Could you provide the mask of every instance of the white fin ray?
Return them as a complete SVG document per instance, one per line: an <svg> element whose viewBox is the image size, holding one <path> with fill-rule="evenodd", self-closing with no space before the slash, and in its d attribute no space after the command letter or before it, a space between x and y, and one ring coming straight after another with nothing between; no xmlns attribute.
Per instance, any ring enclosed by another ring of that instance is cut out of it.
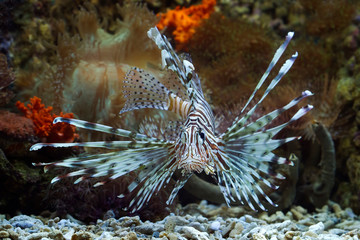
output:
<svg viewBox="0 0 360 240"><path fill-rule="evenodd" d="M240 140L234 140L226 144L227 149L230 148L235 148L239 150L241 152L251 153L255 155L262 156L264 156L268 154L275 149L284 144L299 138L297 137L292 137L281 139L265 139L265 141L249 141L244 135L244 138ZM267 136L266 134L263 135Z"/></svg>
<svg viewBox="0 0 360 240"><path fill-rule="evenodd" d="M231 127L229 127L225 134L225 135L229 135L235 131L240 127L242 127L253 114L257 108L262 102L265 98L270 92L277 84L292 66L298 55L296 53L289 59L288 59L280 69L278 74L271 82L261 98L241 119L236 118Z"/></svg>
<svg viewBox="0 0 360 240"><path fill-rule="evenodd" d="M146 135L131 131L113 127L101 124L75 119L60 117L58 117L53 120L53 124L60 123L67 123L75 126L81 128L95 131L107 133L112 134L119 136L133 138L131 139L138 140L159 141L158 139L149 137Z"/></svg>
<svg viewBox="0 0 360 240"><path fill-rule="evenodd" d="M176 169L173 165L172 161L167 161L161 163L154 167L150 173L146 175L148 177L144 183L144 184L130 203L129 207L132 213L142 208L144 204L148 203L152 196L158 192L162 187L168 183L171 177Z"/></svg>
<svg viewBox="0 0 360 240"><path fill-rule="evenodd" d="M117 149L129 149L138 148L155 147L153 146L161 147L165 147L171 145L171 143L158 142L138 141L99 141L95 142L90 142L68 143L38 143L32 146L31 145L30 151L33 151L38 150L44 147L59 147L57 148L66 147L91 147L96 148Z"/></svg>
<svg viewBox="0 0 360 240"><path fill-rule="evenodd" d="M172 204L176 196L180 190L186 183L188 180L192 175L193 174L188 174L184 176L181 176L180 180L179 178L175 185L166 203L167 204L169 205Z"/></svg>
<svg viewBox="0 0 360 240"><path fill-rule="evenodd" d="M226 141L230 141L230 140L239 138L240 136L255 133L255 132L260 130L270 123L275 119L281 114L287 110L298 104L299 102L305 98L314 95L309 91L307 90L301 93L303 94L299 96L291 101L285 106L281 108L275 110L269 113L246 125L234 130L230 132L230 131L223 135L222 138ZM238 124L243 121L240 119L241 120L235 124Z"/></svg>
<svg viewBox="0 0 360 240"><path fill-rule="evenodd" d="M52 181L53 183L65 177L84 176L76 180L75 183L78 183L83 180L90 177L97 177L108 176L111 180L120 177L140 168L151 163L152 159L160 159L166 157L168 153L168 149L164 148L159 148L150 148L138 150L127 150L116 152L90 155L79 157L72 157L59 162L51 163L40 163L34 165L45 166L45 168L56 167L63 167L79 169L64 175L55 177Z"/></svg>
<svg viewBox="0 0 360 240"><path fill-rule="evenodd" d="M248 105L251 101L255 95L257 91L261 88L262 85L265 81L272 69L276 64L286 49L289 43L294 35L294 32L289 32L286 37L286 38L284 42L277 50L267 69L261 78L247 102L244 106L241 112L241 113L246 109Z"/></svg>
<svg viewBox="0 0 360 240"><path fill-rule="evenodd" d="M232 162L233 166L237 166L237 169L241 169L245 172L250 171L259 171L268 175L274 178L280 179L284 179L284 176L279 173L272 171L272 169L268 162L258 161L258 157L254 157L253 155L244 155L240 156L233 153L228 152L229 158L230 156L231 161L228 162ZM241 166L240 163L236 163L235 160L242 162Z"/></svg>
<svg viewBox="0 0 360 240"><path fill-rule="evenodd" d="M252 199L259 208L265 211L266 209L261 202L256 193L253 189L257 189L260 194L272 205L277 206L273 202L263 191L259 185L259 180L264 182L268 187L274 188L275 186L266 180L259 176L257 172L253 169L242 166L239 168L232 163L237 161L233 159L226 163L230 166L230 170L222 171L221 174L218 174L218 178L219 184L223 182L230 182L233 190L236 195L238 200L242 202L244 199L251 209L256 210L255 206L252 203ZM231 193L230 189L228 190L223 190L224 197L229 200L226 201L229 205L231 197ZM258 179L253 179L252 175L256 177Z"/></svg>

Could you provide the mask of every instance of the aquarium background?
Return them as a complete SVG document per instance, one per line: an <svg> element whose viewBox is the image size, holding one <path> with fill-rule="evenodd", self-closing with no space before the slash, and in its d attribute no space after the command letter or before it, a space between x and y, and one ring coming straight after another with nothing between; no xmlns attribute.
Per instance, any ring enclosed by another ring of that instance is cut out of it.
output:
<svg viewBox="0 0 360 240"><path fill-rule="evenodd" d="M278 169L287 179L278 183L281 188L269 196L279 204L278 208L269 207L269 214L281 210L286 211L297 205L309 212L322 208L328 201L335 202L343 209L349 208L356 214L360 213L360 52L360 5L358 1L339 0L325 1L300 0L296 1L254 1L210 0L198 1L186 0L168 1L160 0L136 1L98 1L2 0L0 6L0 213L8 217L21 214L61 217L71 216L86 223L106 218L128 216L129 212L125 208L131 196L119 200L118 195L126 192L127 185L136 177L136 172L98 188L93 188L93 178L74 186L73 179L66 179L51 185L51 178L65 173L63 168L46 172L40 167L36 167L31 163L52 162L91 151L83 148L55 149L48 148L35 152L28 151L31 145L41 142L76 142L99 139L116 140L111 136L90 133L65 124L51 124L56 116L72 117L132 130L139 130L141 119L153 116L160 128L175 117L153 110L140 110L122 115L118 114L125 102L122 92L122 79L132 66L144 68L161 64L160 52L145 33L155 25L168 37L178 53L189 53L200 77L205 95L215 114L219 131L227 128L240 111L265 70L273 54L289 31L294 31L295 35L283 60L297 50L299 56L292 68L261 106L259 116L286 104L307 88L315 94L302 104L311 104L315 107L309 114L280 132L279 136L302 136L301 140L289 143L275 151L282 156L292 158L296 167L282 167ZM219 205L225 201L221 198L208 199L199 193L206 189L195 189L191 183L180 192L177 202L170 206L165 205L170 190L165 189L153 198L147 207L135 213L143 220L159 220L175 211L186 211L183 207L206 200ZM287 121L298 109L294 109L277 121ZM213 182L205 176L199 176L200 181Z"/></svg>

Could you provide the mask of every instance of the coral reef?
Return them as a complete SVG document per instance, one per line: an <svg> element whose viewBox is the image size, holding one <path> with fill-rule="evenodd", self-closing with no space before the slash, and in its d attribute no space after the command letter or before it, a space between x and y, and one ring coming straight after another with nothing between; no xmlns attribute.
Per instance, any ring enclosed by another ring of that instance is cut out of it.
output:
<svg viewBox="0 0 360 240"><path fill-rule="evenodd" d="M208 19L211 14L214 10L216 4L216 0L203 0L201 4L191 6L187 8L178 6L173 10L169 10L165 13L161 13L160 16L161 18L157 26L159 30L163 30L165 28L169 28L173 35L176 43L176 49L179 50L183 49L187 49L187 44L189 40L190 40L203 19Z"/></svg>
<svg viewBox="0 0 360 240"><path fill-rule="evenodd" d="M34 135L34 126L33 122L29 119L7 111L0 110L0 147L8 157L21 157L25 156L29 154L29 148L31 144L35 142Z"/></svg>
<svg viewBox="0 0 360 240"><path fill-rule="evenodd" d="M1 189L0 204L0 212L11 214L16 214L20 208L23 213L39 213L43 211L46 205L43 201L46 190L48 185L45 181L49 181L44 174L39 174L39 169L34 169L29 162L29 155L22 154L22 156L27 156L27 161L8 159L0 148L0 185Z"/></svg>
<svg viewBox="0 0 360 240"><path fill-rule="evenodd" d="M71 113L67 113L63 114L61 111L60 115L50 114L53 109L51 106L47 107L41 103L41 99L36 96L30 99L30 103L25 106L23 102L18 101L16 104L17 108L24 114L26 118L31 119L34 125L35 134L45 142L73 142L78 136L75 132L75 126L65 123L61 123L53 124L53 120L57 117L63 117L72 118L75 116Z"/></svg>
<svg viewBox="0 0 360 240"><path fill-rule="evenodd" d="M11 68L9 68L7 63L7 59L5 55L0 53L0 106L4 106L10 102L11 98L15 97L13 91L9 89L9 86L14 83L15 78L14 74Z"/></svg>

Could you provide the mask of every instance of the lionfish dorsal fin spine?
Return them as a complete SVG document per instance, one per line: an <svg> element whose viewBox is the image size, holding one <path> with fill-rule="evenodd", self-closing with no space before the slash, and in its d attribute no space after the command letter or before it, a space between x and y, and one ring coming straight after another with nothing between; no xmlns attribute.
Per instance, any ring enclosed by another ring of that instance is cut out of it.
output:
<svg viewBox="0 0 360 240"><path fill-rule="evenodd" d="M269 74L280 58L286 49L289 43L294 35L294 32L289 32L287 35L285 40L283 44L278 48L271 61L268 67L258 83L253 92L249 98L247 102L244 106L241 112L241 113L246 109L248 105L251 101L255 95L267 78Z"/></svg>

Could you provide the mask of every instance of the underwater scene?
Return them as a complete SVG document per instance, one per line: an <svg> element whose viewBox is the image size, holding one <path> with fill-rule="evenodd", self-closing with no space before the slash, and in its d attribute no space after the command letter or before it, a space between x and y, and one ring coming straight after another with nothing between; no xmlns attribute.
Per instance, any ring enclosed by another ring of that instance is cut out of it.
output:
<svg viewBox="0 0 360 240"><path fill-rule="evenodd" d="M197 240L230 239L278 240L283 239L360 239L360 1L352 0L142 0L0 0L0 239L15 240L55 239L60 240L109 239L125 240L148 239L193 239Z"/></svg>

